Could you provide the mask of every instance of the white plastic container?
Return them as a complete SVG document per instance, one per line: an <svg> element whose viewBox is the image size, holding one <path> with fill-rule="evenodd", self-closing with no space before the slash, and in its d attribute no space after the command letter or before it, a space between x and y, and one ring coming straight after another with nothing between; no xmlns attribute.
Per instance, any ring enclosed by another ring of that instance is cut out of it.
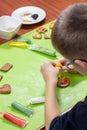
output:
<svg viewBox="0 0 87 130"><path fill-rule="evenodd" d="M0 19L0 38L6 39L9 40L15 36L19 30L22 24L21 20L18 18L10 16L1 16Z"/></svg>

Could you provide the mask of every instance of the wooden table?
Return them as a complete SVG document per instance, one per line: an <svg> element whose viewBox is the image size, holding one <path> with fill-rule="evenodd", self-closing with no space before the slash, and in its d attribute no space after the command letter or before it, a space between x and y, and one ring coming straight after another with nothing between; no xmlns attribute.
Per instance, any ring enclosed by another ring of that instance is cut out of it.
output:
<svg viewBox="0 0 87 130"><path fill-rule="evenodd" d="M83 1L79 0L3 0L5 1L1 0L0 1L0 16L7 15L11 15L11 14L15 9L25 6L37 6L44 9L45 10L47 15L45 20L39 23L32 25L22 25L21 29L19 30L18 35L20 35L30 31L36 28L37 27L47 23L57 18L58 14L65 8L69 5L74 3L77 2L87 2L87 0L81 0ZM0 44L1 44L7 40L0 39Z"/></svg>
<svg viewBox="0 0 87 130"><path fill-rule="evenodd" d="M46 12L47 15L45 20L37 24L31 25L22 25L21 29L19 30L18 35L21 35L30 31L36 28L53 20L57 18L58 14L65 8L69 5L76 2L78 2L81 0L0 0L0 6L1 4L0 12L0 16L7 15L11 15L12 12L17 8L19 8L23 6L37 6L43 8ZM14 68L10 76L10 72L8 76L9 77L11 78L8 78L9 82L12 82L12 87L17 85L13 85L17 83L20 87L20 83L22 83L22 76L26 81L26 75L24 75L26 71L27 75L28 74L28 79L30 77L29 81L29 85L32 86L32 84L30 84L30 82L32 71L35 72L32 74L39 71L37 66L40 66L44 60L49 60L45 58L42 61L42 56L39 56L39 59L37 54L37 57L34 53L33 55L29 54L24 50L19 49L17 52L15 47L13 50L9 49L9 51L6 51L6 49L5 44L3 44L3 52L2 50L2 46L0 49L1 56L3 56L1 59L1 63L8 59L7 57L8 55L10 61L14 63ZM72 80L73 84L74 83L76 82L78 86L74 87L76 88L78 88L84 84L83 83L79 85L79 81L83 80L85 83L86 79L85 77L85 80L80 76L77 77L73 79L71 76ZM38 74L37 76L37 80L38 78L41 85L42 83L41 87L43 86L40 74ZM23 90L20 91L19 87L18 86L17 88L20 95L21 92L24 94L24 92L26 93L27 88ZM16 77L16 74L18 73L18 80L17 78L15 79L19 81L15 83L13 78ZM29 65L30 66L32 65L32 61L33 62L33 66L35 62L35 66L32 67L35 69L31 69L29 70ZM80 89L79 90L83 91L83 93L82 97L84 97L84 93L87 93L85 90L86 90L86 86L84 89L84 91ZM0 44L1 44L5 42L7 40L0 39ZM36 79L36 75L33 75L34 83ZM27 95L30 96L27 93L26 97L24 96L24 102L27 98ZM17 65L20 66L20 69L19 68L14 69ZM13 94L13 96L12 100L14 101L15 94ZM19 99L18 101L23 98L19 98L18 94L17 97L17 99ZM17 56L17 57L14 56L16 50ZM77 92L75 88L75 92L74 91L72 92L77 93L78 91L78 89L77 90ZM3 101L2 99L3 102L5 102L6 98L5 96ZM27 86L28 82L27 80L26 85L24 84L22 85ZM9 124L7 129L9 129L11 125ZM35 89L36 89L40 85L36 84L37 85ZM17 71L21 70L21 74ZM69 91L71 90L67 90L67 92L69 95ZM87 0L83 0L81 1L86 2ZM37 118L37 115L38 111L37 112L35 115ZM27 64L24 62L22 61L27 61ZM14 76L12 76L12 74L14 71ZM28 126L31 125L30 121ZM9 123L5 123L5 127L7 124ZM1 107L0 109L3 110L1 105ZM29 74L27 72L28 69L29 72ZM78 79L79 77L79 80L76 80L76 78ZM66 101L65 98L63 98L65 101L66 102ZM8 52L11 51L11 54ZM39 61L39 63L37 62L34 61ZM9 96L8 99L7 97L8 101L9 101ZM15 130L18 128L16 128L14 127ZM24 52L22 55L22 51ZM36 129L32 129L30 130L34 130ZM65 107L66 105L66 103L65 102ZM38 107L37 106L37 111L38 109ZM45 43L46 45L48 44L46 43ZM27 66L28 68L26 70ZM6 74L3 75L6 76ZM35 90L33 91L37 92ZM31 62L28 61L30 60ZM4 56L5 54L6 56ZM23 65L23 69L22 67ZM23 77L22 75L23 73ZM33 95L32 93L31 95ZM37 96L36 94L35 96ZM62 103L64 103L63 101ZM42 107L41 105L40 107ZM25 129L27 129L26 127ZM72 86L71 87L72 89ZM79 93L80 95L80 92ZM5 111L5 108L4 109ZM2 128L2 125L1 126ZM38 126L39 128L39 125Z"/></svg>

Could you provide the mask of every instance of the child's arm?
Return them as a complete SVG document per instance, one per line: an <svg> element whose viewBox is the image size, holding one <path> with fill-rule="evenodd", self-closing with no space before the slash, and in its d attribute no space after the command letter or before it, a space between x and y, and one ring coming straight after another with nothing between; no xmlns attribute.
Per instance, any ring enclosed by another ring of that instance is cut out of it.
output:
<svg viewBox="0 0 87 130"><path fill-rule="evenodd" d="M52 120L56 117L60 115L60 111L56 96L55 92L56 88L55 89L55 84L52 84L51 82L47 84L46 85L46 98L45 102L46 100L45 105L45 116L46 126L46 130L49 130L49 127Z"/></svg>
<svg viewBox="0 0 87 130"><path fill-rule="evenodd" d="M60 115L60 111L56 96L56 92L54 91L56 91L56 87L58 78L58 74L62 71L62 69L58 67L54 67L55 65L55 63L51 62L46 62L48 63L44 63L41 67L41 71L43 75L44 81L45 79L46 87L46 95L45 110L45 116L46 126L46 130L49 130L49 127L52 120L56 117Z"/></svg>

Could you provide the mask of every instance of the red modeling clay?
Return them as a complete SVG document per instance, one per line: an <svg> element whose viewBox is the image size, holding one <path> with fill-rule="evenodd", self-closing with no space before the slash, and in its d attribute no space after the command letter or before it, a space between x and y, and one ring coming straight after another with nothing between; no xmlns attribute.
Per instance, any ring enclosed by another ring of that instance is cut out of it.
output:
<svg viewBox="0 0 87 130"><path fill-rule="evenodd" d="M0 112L0 114L2 114L4 118L17 125L23 128L24 126L25 128L25 126L28 122L25 120L16 116L14 116L14 115L7 112L3 113L4 112Z"/></svg>
<svg viewBox="0 0 87 130"><path fill-rule="evenodd" d="M58 76L58 80L57 85L62 88L63 88L67 87L70 83L70 79L69 78L64 76L60 76L59 78Z"/></svg>

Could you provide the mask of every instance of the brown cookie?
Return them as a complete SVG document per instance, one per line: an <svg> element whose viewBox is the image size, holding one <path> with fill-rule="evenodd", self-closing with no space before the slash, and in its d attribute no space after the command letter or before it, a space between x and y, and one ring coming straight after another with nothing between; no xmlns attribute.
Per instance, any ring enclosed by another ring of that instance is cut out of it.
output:
<svg viewBox="0 0 87 130"><path fill-rule="evenodd" d="M5 72L10 70L13 66L12 64L8 63L4 64L0 69L1 71L5 71Z"/></svg>
<svg viewBox="0 0 87 130"><path fill-rule="evenodd" d="M11 92L11 86L9 84L5 84L1 86L0 89L0 93L2 94L6 94Z"/></svg>
<svg viewBox="0 0 87 130"><path fill-rule="evenodd" d="M42 26L38 28L35 30L39 33L44 33L48 30L44 27Z"/></svg>
<svg viewBox="0 0 87 130"><path fill-rule="evenodd" d="M49 26L49 27L51 30L54 26L55 22L51 22Z"/></svg>
<svg viewBox="0 0 87 130"><path fill-rule="evenodd" d="M42 39L42 35L40 34L36 34L32 37L35 39Z"/></svg>
<svg viewBox="0 0 87 130"><path fill-rule="evenodd" d="M46 39L51 39L51 34L45 34L44 37Z"/></svg>

